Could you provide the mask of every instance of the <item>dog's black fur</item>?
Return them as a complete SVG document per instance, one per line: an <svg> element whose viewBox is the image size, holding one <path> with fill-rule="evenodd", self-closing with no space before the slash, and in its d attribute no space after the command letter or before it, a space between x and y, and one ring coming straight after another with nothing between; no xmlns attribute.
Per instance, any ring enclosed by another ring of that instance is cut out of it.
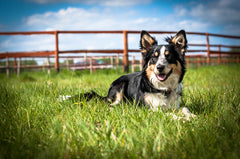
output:
<svg viewBox="0 0 240 159"><path fill-rule="evenodd" d="M140 103L146 105L155 110L158 110L158 108L179 108L179 104L182 92L182 82L185 72L185 61L184 59L187 46L187 41L185 31L181 29L174 37L170 37L166 38L168 45L158 45L156 40L145 31L142 31L141 34L140 46L142 54L143 60L143 70L138 72L131 73L120 77L112 83L109 89L107 97L102 97L93 91L86 93L80 95L80 97L85 97L86 100L96 97L104 100L111 103L111 106L118 104L121 100L135 101L135 103ZM78 95L74 97L79 97Z"/></svg>

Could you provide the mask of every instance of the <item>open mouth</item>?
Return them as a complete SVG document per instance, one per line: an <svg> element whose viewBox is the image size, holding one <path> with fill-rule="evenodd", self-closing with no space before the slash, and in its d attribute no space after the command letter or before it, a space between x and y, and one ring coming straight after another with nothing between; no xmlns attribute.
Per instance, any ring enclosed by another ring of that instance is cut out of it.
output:
<svg viewBox="0 0 240 159"><path fill-rule="evenodd" d="M167 79L170 75L172 72L172 68L167 74L163 73L161 73L158 75L156 75L159 81L163 82L163 81L167 80Z"/></svg>

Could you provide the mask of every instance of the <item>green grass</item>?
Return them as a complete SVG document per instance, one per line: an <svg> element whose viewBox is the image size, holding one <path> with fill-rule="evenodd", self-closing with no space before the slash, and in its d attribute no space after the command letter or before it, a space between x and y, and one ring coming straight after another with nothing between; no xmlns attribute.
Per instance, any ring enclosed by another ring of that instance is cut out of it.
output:
<svg viewBox="0 0 240 159"><path fill-rule="evenodd" d="M89 71L81 72L71 72L63 71L58 74L53 72L50 76L43 72L38 72L22 73L19 78L12 74L9 79L2 73L0 78L0 158L240 158L240 79L240 65L231 65L229 66L220 66L202 67L198 69L188 69L184 81L184 94L181 105L189 108L193 113L197 115L197 118L190 121L174 120L161 111L157 112L153 112L143 107L137 107L133 104L127 103L123 103L111 109L101 101L97 100L93 100L89 102L83 101L71 101L59 102L57 99L59 95L73 95L93 89L102 95L106 95L111 82L124 73L120 71L109 70L99 71L90 76Z"/></svg>

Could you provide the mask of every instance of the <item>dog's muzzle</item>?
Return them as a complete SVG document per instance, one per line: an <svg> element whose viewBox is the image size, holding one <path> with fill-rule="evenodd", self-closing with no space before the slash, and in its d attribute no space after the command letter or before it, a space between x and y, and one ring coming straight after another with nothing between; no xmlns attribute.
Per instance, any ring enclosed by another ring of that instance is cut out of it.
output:
<svg viewBox="0 0 240 159"><path fill-rule="evenodd" d="M155 73L159 81L163 82L163 81L167 80L167 78L171 75L172 71L172 69L167 73L165 73L165 67L167 66L161 65L157 65L157 69L158 73L157 74Z"/></svg>

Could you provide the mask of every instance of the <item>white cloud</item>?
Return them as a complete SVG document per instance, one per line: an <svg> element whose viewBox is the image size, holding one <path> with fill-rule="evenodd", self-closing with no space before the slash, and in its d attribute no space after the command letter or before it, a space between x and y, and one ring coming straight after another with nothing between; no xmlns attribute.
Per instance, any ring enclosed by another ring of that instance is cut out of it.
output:
<svg viewBox="0 0 240 159"><path fill-rule="evenodd" d="M50 35L31 35L29 36L11 36L6 40L0 43L0 48L1 52L8 51L8 52L15 51L39 51L54 50L54 36Z"/></svg>
<svg viewBox="0 0 240 159"><path fill-rule="evenodd" d="M141 4L146 4L151 2L153 0L103 0L102 3L100 1L100 5L101 4L105 6L131 6Z"/></svg>
<svg viewBox="0 0 240 159"><path fill-rule="evenodd" d="M205 3L201 3L192 5L180 5L175 7L175 14L179 14L179 17L190 17L191 19L195 19L195 21L199 21L199 22L207 24L210 26L215 27L219 27L223 28L222 33L229 34L238 34L240 29L240 17L239 19L240 11L240 4L238 0L212 0L214 1L209 1ZM231 28L235 30L224 30L227 29Z"/></svg>
<svg viewBox="0 0 240 159"><path fill-rule="evenodd" d="M215 7L210 7L211 5L204 6L203 4L199 4L199 5L191 9L190 14L191 15L195 17L197 17L204 20L208 21L210 20L217 23L221 23L234 22L234 23L239 20L239 18L240 10L235 10L232 8L228 8L227 6L223 6L219 3L217 3L216 2Z"/></svg>
<svg viewBox="0 0 240 159"><path fill-rule="evenodd" d="M62 2L73 3L90 4L98 4L104 6L110 6L114 7L125 6L131 6L141 4L146 4L152 2L152 0L26 0L28 1L40 4L57 3Z"/></svg>
<svg viewBox="0 0 240 159"><path fill-rule="evenodd" d="M126 24L128 19L127 16L131 16L131 12L120 14L122 15L116 14L115 14L107 9L103 10L92 8L94 9L87 10L79 8L76 8L70 7L66 9L62 9L57 12L47 12L43 14L39 14L33 15L25 19L25 23L27 27L32 28L36 28L39 30L43 29L46 30L52 30L50 29L57 30L92 30L92 29L96 30L105 29L103 30L112 29L123 29Z"/></svg>
<svg viewBox="0 0 240 159"><path fill-rule="evenodd" d="M182 20L177 21L173 16L169 16L163 19L156 17L148 16L150 17L139 17L139 13L131 11L124 11L121 13L114 12L114 9L109 9L109 8L101 10L96 8L93 8L88 10L80 8L74 8L70 7L66 9L62 9L57 12L47 12L43 14L39 14L33 15L29 17L24 20L24 25L30 29L35 28L35 30L126 30L124 29L131 30L174 30L179 30L186 27L185 25L186 21L180 21ZM193 26L196 22L187 21L189 24L186 25L193 24L188 29L197 29L202 28L207 26L205 25L198 25L199 23Z"/></svg>
<svg viewBox="0 0 240 159"><path fill-rule="evenodd" d="M174 31L184 29L187 31L206 31L209 24L207 23L202 23L198 21L190 20L183 20L180 18L176 18L175 14L167 16L163 18L154 17L151 15L143 17L137 12L126 10L119 13L115 11L115 8L108 8L102 9L96 8L86 9L70 7L69 8L60 10L55 12L48 12L41 14L36 14L25 18L23 22L23 27L30 30L126 30L145 30ZM59 41L60 47L59 45L60 50L89 49L123 49L123 35L119 34L74 34L60 34ZM15 36L0 44L1 50L5 51L22 51L26 50L30 51L35 50L54 50L54 35L50 38L46 37L40 38L36 36L30 37L27 36L21 40ZM140 35L135 34L133 35L129 35L129 48L138 50L139 46ZM163 44L165 35L155 35L159 42ZM184 14L184 10L181 14Z"/></svg>
<svg viewBox="0 0 240 159"><path fill-rule="evenodd" d="M202 31L207 31L207 28L211 25L208 23L203 23L199 21L187 20L184 20L180 21L178 25L181 27L179 28L185 28L185 30L189 31L193 31L200 32L198 31L204 32Z"/></svg>

